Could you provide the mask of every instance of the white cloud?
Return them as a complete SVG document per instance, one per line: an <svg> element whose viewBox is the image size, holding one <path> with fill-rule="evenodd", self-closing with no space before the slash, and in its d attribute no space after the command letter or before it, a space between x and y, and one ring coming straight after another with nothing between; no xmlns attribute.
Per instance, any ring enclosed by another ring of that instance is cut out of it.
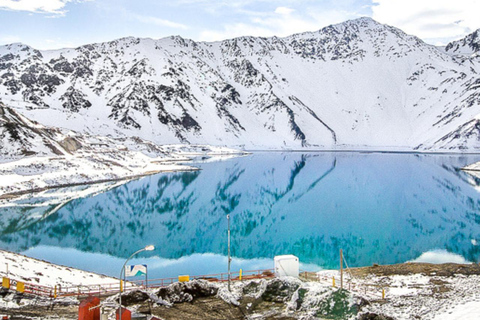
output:
<svg viewBox="0 0 480 320"><path fill-rule="evenodd" d="M75 1L75 2L79 2L94 1L92 0L0 0L0 10L23 11L33 12L40 13L48 13L57 15L61 15L65 14L66 10L64 8L67 3Z"/></svg>
<svg viewBox="0 0 480 320"><path fill-rule="evenodd" d="M411 0L373 0L374 5L372 7L373 14L372 18L382 23L385 23L397 27L410 34L412 34L430 42L438 42L441 38L443 43L447 39L454 40L462 37L472 32L480 27L480 20L477 15L480 11L480 1L476 0Z"/></svg>
<svg viewBox="0 0 480 320"><path fill-rule="evenodd" d="M275 11L275 13L285 15L287 15L291 13L296 10L286 7L277 7Z"/></svg>
<svg viewBox="0 0 480 320"><path fill-rule="evenodd" d="M7 35L0 37L0 44L9 44L19 42L21 41L20 37L13 35Z"/></svg>
<svg viewBox="0 0 480 320"><path fill-rule="evenodd" d="M0 9L18 11L23 11L36 12L49 13L62 14L65 12L62 10L68 2L72 0L0 0Z"/></svg>
<svg viewBox="0 0 480 320"><path fill-rule="evenodd" d="M307 10L309 14L301 14L297 11L286 7L277 7L276 11L269 13L258 13L251 12L246 22L224 24L221 30L205 30L200 33L200 40L205 41L215 41L233 38L241 36L262 36L264 37L277 36L281 37L308 31L315 31L330 24L342 22L346 20L359 17L355 13L343 11L316 11L311 8Z"/></svg>
<svg viewBox="0 0 480 320"><path fill-rule="evenodd" d="M223 30L205 30L200 33L199 41L215 41L233 38L243 36L267 36L271 35L272 31L266 28L261 27L242 23L236 23L232 24L228 24L224 26Z"/></svg>
<svg viewBox="0 0 480 320"><path fill-rule="evenodd" d="M173 28L187 30L189 27L183 24L151 16L135 15L131 16L136 20L141 22L143 23L155 25L159 26L163 26Z"/></svg>
<svg viewBox="0 0 480 320"><path fill-rule="evenodd" d="M36 49L47 50L55 50L61 48L73 48L78 47L78 45L70 40L66 40L59 38L55 38L57 39L45 39L45 41Z"/></svg>

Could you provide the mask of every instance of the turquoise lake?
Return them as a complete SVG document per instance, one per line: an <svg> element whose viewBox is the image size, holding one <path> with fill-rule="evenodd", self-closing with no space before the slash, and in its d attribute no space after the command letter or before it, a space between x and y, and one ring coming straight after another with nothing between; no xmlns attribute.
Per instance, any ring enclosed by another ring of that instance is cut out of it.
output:
<svg viewBox="0 0 480 320"><path fill-rule="evenodd" d="M473 262L480 262L480 181L459 169L464 166L480 160L480 155L458 155L334 152L288 153L268 152L220 161L195 163L200 171L157 174L130 182L101 193L59 203L31 203L0 208L0 248L57 263L110 275L117 276L124 261L133 252L150 244L156 245L156 251L140 254L130 262L148 264L150 278L176 277L180 274L207 274L227 271L227 214L231 215L232 271L272 268L274 255L291 254L298 256L304 269L338 268L338 251L342 248L349 266L367 266L373 263L390 264L414 260L428 252Z"/></svg>

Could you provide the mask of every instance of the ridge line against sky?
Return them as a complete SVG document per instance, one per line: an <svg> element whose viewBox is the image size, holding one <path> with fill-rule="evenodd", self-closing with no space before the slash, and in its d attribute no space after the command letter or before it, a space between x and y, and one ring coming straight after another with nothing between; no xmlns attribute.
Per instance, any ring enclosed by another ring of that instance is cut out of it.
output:
<svg viewBox="0 0 480 320"><path fill-rule="evenodd" d="M85 44L109 41L128 36L157 39L173 35L177 35L198 41L209 41L222 40L242 36L286 36L300 32L315 31L329 25L364 16L370 17L379 22L399 28L408 33L419 37L429 44L444 45L450 41L459 39L480 28L480 19L476 16L480 10L480 1L474 0L275 0L181 0L174 1L158 0L0 0L0 19L2 26L0 33L0 45L16 42L21 42L38 49L58 49L68 47L77 47Z"/></svg>

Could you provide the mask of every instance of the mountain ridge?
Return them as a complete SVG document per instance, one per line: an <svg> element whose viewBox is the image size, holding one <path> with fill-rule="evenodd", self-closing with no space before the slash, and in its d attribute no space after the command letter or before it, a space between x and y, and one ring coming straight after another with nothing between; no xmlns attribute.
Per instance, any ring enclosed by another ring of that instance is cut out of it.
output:
<svg viewBox="0 0 480 320"><path fill-rule="evenodd" d="M176 36L156 40L130 37L68 49L41 51L17 44L0 47L0 98L33 119L48 125L59 124L73 130L113 136L135 136L158 143L204 143L251 149L367 149L438 151L474 151L480 148L477 125L469 125L478 114L475 107L480 106L480 93L477 86L480 60L475 56L454 55L430 45L394 27L383 25L370 18L359 18L311 32L300 33L285 37L242 37L214 42L197 42Z"/></svg>

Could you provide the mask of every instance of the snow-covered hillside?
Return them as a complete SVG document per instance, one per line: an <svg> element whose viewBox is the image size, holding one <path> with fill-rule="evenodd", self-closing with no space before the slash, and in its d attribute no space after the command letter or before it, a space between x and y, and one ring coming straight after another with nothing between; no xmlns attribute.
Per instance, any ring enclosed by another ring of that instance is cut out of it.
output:
<svg viewBox="0 0 480 320"><path fill-rule="evenodd" d="M135 136L160 144L171 143L204 143L252 149L288 149L294 148L327 149L461 150L476 151L480 149L478 116L480 112L480 58L476 54L466 56L451 53L478 51L475 33L442 49L430 45L393 27L380 24L369 18L362 18L323 28L316 32L308 32L283 38L244 37L212 43L196 42L176 36L159 40L127 38L70 49L40 51L19 43L0 47L0 96L3 101L43 124L55 125L83 132L126 137Z"/></svg>
<svg viewBox="0 0 480 320"><path fill-rule="evenodd" d="M464 38L460 40L449 43L445 48L445 50L447 53L463 55L478 55L480 52L480 29L479 29Z"/></svg>
<svg viewBox="0 0 480 320"><path fill-rule="evenodd" d="M186 146L182 145L172 145L158 146L153 143L134 137L116 139L79 133L70 130L44 126L23 116L14 110L0 103L0 176L0 204L12 194L18 194L28 191L38 191L53 187L87 184L97 182L114 181L128 179L159 172L197 169L178 163L187 161L196 156L213 156L238 155L243 153L232 149L197 145ZM113 184L106 184L104 189L109 189ZM96 187L93 192L99 192Z"/></svg>

